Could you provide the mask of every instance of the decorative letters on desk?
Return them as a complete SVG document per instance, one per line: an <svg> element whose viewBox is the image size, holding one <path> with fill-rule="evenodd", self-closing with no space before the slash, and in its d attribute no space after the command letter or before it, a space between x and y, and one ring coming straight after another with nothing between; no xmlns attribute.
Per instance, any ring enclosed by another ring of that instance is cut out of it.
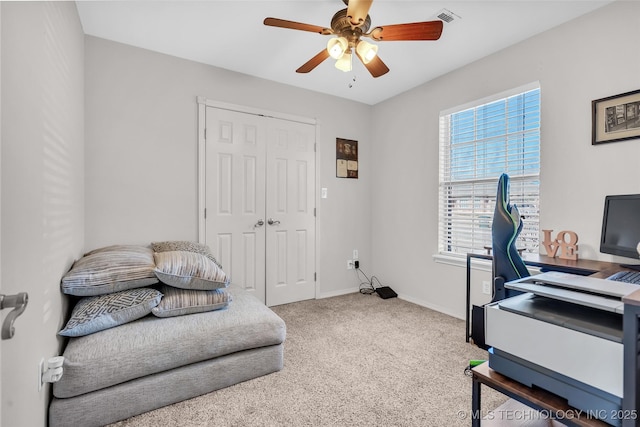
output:
<svg viewBox="0 0 640 427"><path fill-rule="evenodd" d="M551 240L551 232L554 230L542 230L544 234L543 244L549 257L556 257L559 248L561 248L561 252L559 256L560 259L573 260L578 260L577 250L578 252L578 237L576 233L572 231L559 231L555 240ZM569 237L569 241L567 241L567 236Z"/></svg>

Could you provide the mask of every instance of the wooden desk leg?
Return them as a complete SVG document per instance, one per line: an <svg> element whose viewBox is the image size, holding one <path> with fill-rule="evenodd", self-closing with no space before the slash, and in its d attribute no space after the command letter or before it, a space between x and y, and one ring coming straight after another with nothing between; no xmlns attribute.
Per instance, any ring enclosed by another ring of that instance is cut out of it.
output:
<svg viewBox="0 0 640 427"><path fill-rule="evenodd" d="M472 411L471 415L472 421L472 427L480 427L481 417L481 382L477 380L474 375L472 386Z"/></svg>

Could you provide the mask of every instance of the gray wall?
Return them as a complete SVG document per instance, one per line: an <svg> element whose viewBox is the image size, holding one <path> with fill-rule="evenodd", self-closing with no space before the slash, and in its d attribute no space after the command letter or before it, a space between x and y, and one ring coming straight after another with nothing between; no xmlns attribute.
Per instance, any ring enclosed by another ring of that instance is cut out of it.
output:
<svg viewBox="0 0 640 427"><path fill-rule="evenodd" d="M45 426L50 386L38 391L37 372L40 359L58 355L62 342L56 335L63 322L66 306L59 289L60 279L74 261L82 252L84 241L84 94L83 51L84 37L74 2L2 2L1 73L2 98L1 221L1 277L3 294L29 292L28 308L16 322L16 333L13 339L2 342L2 418L0 422L3 426ZM3 310L3 319L9 310Z"/></svg>
<svg viewBox="0 0 640 427"><path fill-rule="evenodd" d="M318 277L323 296L354 291L359 283L352 271L346 271L346 260L352 256L352 249L358 249L364 267L370 266L370 184L372 179L371 158L371 107L366 105L296 88L153 52L93 37L86 37L86 249L117 243L147 244L153 240L174 239L197 240L197 95L213 100L317 119L319 169L317 188L327 187L329 196L318 205L319 256ZM361 169L358 180L335 178L335 137L358 140Z"/></svg>
<svg viewBox="0 0 640 427"><path fill-rule="evenodd" d="M586 259L615 260L610 256L599 253L599 240L604 197L608 194L640 193L640 139L595 146L591 146L591 100L640 89L640 57L637 53L640 22L640 2L619 1L497 53L375 106L373 114L374 143L372 168L380 172L374 176L372 186L376 191L372 199L373 260L376 274L407 299L464 318L465 290L465 268L437 263L431 258L437 253L438 195L438 118L440 111L535 81L540 81L542 109L541 160L541 229L572 230L579 235L579 255Z"/></svg>
<svg viewBox="0 0 640 427"><path fill-rule="evenodd" d="M571 229L579 234L582 257L610 259L597 253L602 200L605 194L640 192L640 140L590 146L590 100L638 88L640 65L636 52L640 13L638 2L618 2L378 105L371 107L91 37L83 37L74 3L1 3L1 142L1 277L3 293L30 292L28 310L18 319L16 338L2 343L2 426L45 425L48 389L38 393L35 374L39 359L57 354L61 343L56 337L67 307L59 292L59 280L82 251L114 243L144 243L158 239L197 239L196 96L247 106L314 118L318 121L319 188L327 186L329 195L318 207L321 294L327 296L356 289L358 281L344 266L353 249L359 249L363 268L397 290L405 298L459 316L464 316L464 268L436 263L431 258L437 250L437 119L439 111L536 80L541 82L543 107L542 156L542 228ZM360 180L335 179L335 137L360 141Z"/></svg>

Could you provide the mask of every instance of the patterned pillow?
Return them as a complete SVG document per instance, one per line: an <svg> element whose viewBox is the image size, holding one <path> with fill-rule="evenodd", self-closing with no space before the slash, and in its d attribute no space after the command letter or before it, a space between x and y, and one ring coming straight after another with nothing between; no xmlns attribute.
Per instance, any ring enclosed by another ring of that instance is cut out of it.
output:
<svg viewBox="0 0 640 427"><path fill-rule="evenodd" d="M200 243L189 241L164 241L162 242L152 242L151 246L154 252L183 251L198 253L204 255L213 261L221 270L223 266L216 260L208 246Z"/></svg>
<svg viewBox="0 0 640 427"><path fill-rule="evenodd" d="M60 331L59 335L71 337L77 337L86 335L127 323L145 316L151 313L152 308L158 305L163 294L157 290L148 288L138 288L105 295L82 298L76 305L64 329Z"/></svg>
<svg viewBox="0 0 640 427"><path fill-rule="evenodd" d="M124 290L142 287L154 284L158 282L154 272L155 265L152 250L148 247L129 245L114 245L89 252L79 260L75 262L70 271L63 277L61 287L63 293L78 296L97 296Z"/></svg>
<svg viewBox="0 0 640 427"><path fill-rule="evenodd" d="M170 317L203 312L217 310L227 307L232 299L231 295L224 289L204 290L190 290L180 289L165 285L160 288L163 295L159 305L152 309L152 314L158 317Z"/></svg>
<svg viewBox="0 0 640 427"><path fill-rule="evenodd" d="M154 254L156 265L155 274L161 282L171 286L183 289L210 290L227 287L229 283L227 276L223 270L215 263L210 259L204 255L192 252L182 251L172 251L168 252L160 252Z"/></svg>

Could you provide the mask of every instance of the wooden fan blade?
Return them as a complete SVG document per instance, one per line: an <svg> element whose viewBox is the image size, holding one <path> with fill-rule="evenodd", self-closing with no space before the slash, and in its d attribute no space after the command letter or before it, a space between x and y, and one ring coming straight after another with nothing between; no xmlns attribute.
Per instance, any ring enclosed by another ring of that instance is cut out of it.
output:
<svg viewBox="0 0 640 427"><path fill-rule="evenodd" d="M376 55L369 63L365 63L363 59L357 51L356 52L358 57L373 77L376 78L381 76L389 72L389 69L383 61Z"/></svg>
<svg viewBox="0 0 640 427"><path fill-rule="evenodd" d="M297 73L307 73L311 71L330 56L327 50L328 49L324 49L321 51L311 59L296 70Z"/></svg>
<svg viewBox="0 0 640 427"><path fill-rule="evenodd" d="M308 24L285 20L281 19L268 17L264 21L264 25L277 27L305 31L317 33L325 35L334 34L332 29L323 27L315 25Z"/></svg>
<svg viewBox="0 0 640 427"><path fill-rule="evenodd" d="M367 16L373 0L348 0L347 15L350 18L351 24L357 26L365 22Z"/></svg>
<svg viewBox="0 0 640 427"><path fill-rule="evenodd" d="M443 22L439 20L432 21L391 25L383 26L374 28L370 33L370 37L377 41L399 41L422 40L436 40L440 38L443 27Z"/></svg>

